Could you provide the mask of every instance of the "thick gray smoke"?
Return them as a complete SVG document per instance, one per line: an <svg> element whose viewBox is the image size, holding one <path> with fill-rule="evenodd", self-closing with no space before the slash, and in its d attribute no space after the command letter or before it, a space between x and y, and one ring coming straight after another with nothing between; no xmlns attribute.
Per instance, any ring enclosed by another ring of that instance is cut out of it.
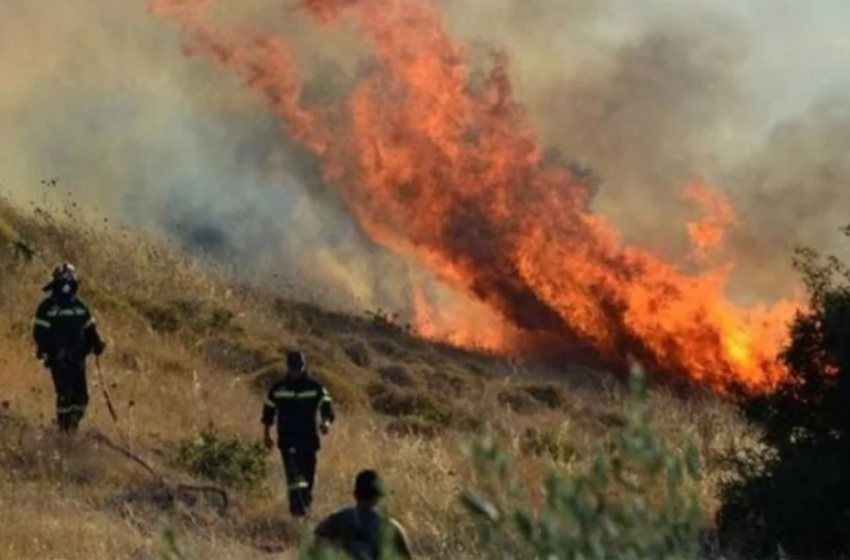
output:
<svg viewBox="0 0 850 560"><path fill-rule="evenodd" d="M512 58L516 87L543 139L569 157L589 163L603 181L594 208L611 218L630 239L681 260L686 246L684 220L696 215L680 192L691 181L703 181L724 191L735 204L740 226L730 239L726 257L736 260L735 288L742 299L769 298L787 294L796 280L790 268L791 250L800 243L831 251L843 249L837 228L850 220L850 170L847 147L849 101L841 92L850 94L850 39L850 4L837 0L802 3L791 0L701 0L683 3L670 0L447 0L450 25L463 37L504 46Z"/></svg>
<svg viewBox="0 0 850 560"><path fill-rule="evenodd" d="M846 147L850 132L847 103L833 94L850 86L849 4L836 0L802 4L793 0L697 1L684 4L670 0L442 0L447 28L475 46L499 46L511 55L516 88L543 140L567 156L590 164L604 182L594 206L623 228L627 237L676 257L683 251L685 206L678 193L691 180L704 180L729 192L743 222L727 253L738 261L742 291L770 297L785 293L791 282L783 280L792 245L801 242L830 250L850 204ZM367 307L408 305L409 266L375 247L365 238L332 189L322 184L314 161L289 139L258 97L206 61L184 57L176 27L147 13L145 3L108 0L0 0L0 138L0 184L26 197L43 177L58 176L85 201L152 231L173 235L195 248L207 250L249 276L278 275L287 281L337 291ZM269 30L286 35L300 50L299 64L311 81L311 97L334 96L351 78L359 55L349 30L319 33L274 0L263 0L234 7Z"/></svg>
<svg viewBox="0 0 850 560"><path fill-rule="evenodd" d="M194 250L210 254L245 277L270 280L294 289L309 287L313 296L331 300L329 304L370 307L404 306L409 300L401 281L407 277L407 266L368 242L333 191L321 182L315 161L285 134L276 118L269 115L262 101L217 69L184 55L176 28L148 14L145 5L101 0L83 0L75 3L48 0L36 2L0 2L0 129L0 183L21 198L34 194L42 178L57 177L85 207L97 208L152 233L169 235ZM326 57L321 64L307 67L307 77L324 82L320 91L307 91L313 97L332 95L329 86L346 79L339 60ZM313 37L296 29L292 33L308 55Z"/></svg>

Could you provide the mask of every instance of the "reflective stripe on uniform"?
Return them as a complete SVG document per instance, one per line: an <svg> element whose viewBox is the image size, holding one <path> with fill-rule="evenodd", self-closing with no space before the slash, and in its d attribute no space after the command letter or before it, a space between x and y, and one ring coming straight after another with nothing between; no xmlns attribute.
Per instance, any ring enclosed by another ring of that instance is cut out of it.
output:
<svg viewBox="0 0 850 560"><path fill-rule="evenodd" d="M92 317L84 326L83 328L86 329L91 327L95 325L95 321Z"/></svg>
<svg viewBox="0 0 850 560"><path fill-rule="evenodd" d="M293 483L288 486L289 491L290 490L295 490L300 489L309 488L309 484L305 481L301 480Z"/></svg>
<svg viewBox="0 0 850 560"><path fill-rule="evenodd" d="M328 403L332 402L332 400L326 388L322 388L322 397L320 401L320 403L328 402Z"/></svg>
<svg viewBox="0 0 850 560"><path fill-rule="evenodd" d="M46 328L51 328L51 322L40 319L35 319L34 321L34 325Z"/></svg>
<svg viewBox="0 0 850 560"><path fill-rule="evenodd" d="M82 405L70 405L66 406L57 408L57 412L60 414L65 414L73 412L81 412L86 410L86 406Z"/></svg>
<svg viewBox="0 0 850 560"><path fill-rule="evenodd" d="M264 403L266 407L275 408L276 406L276 405L272 400L268 399Z"/></svg>
<svg viewBox="0 0 850 560"><path fill-rule="evenodd" d="M58 311L57 315L62 316L80 316L85 315L85 310L81 308L76 308L74 309L65 309Z"/></svg>
<svg viewBox="0 0 850 560"><path fill-rule="evenodd" d="M273 396L277 398L285 398L283 399L292 398L300 399L309 398L313 398L317 396L318 392L314 390L311 391L297 392L285 390L277 390Z"/></svg>

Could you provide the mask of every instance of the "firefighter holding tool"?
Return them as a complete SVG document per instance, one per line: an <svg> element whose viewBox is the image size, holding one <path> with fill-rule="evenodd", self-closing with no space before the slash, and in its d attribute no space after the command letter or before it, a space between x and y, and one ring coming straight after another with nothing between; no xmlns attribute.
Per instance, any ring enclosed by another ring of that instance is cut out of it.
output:
<svg viewBox="0 0 850 560"><path fill-rule="evenodd" d="M99 334L93 317L87 305L78 297L79 283L76 269L71 263L62 263L54 268L51 282L44 286L43 291L50 293L38 306L34 317L32 334L36 349L36 357L50 370L55 390L57 423L61 433L71 434L77 431L86 411L89 399L86 375L86 358L90 355L101 356L106 346Z"/></svg>

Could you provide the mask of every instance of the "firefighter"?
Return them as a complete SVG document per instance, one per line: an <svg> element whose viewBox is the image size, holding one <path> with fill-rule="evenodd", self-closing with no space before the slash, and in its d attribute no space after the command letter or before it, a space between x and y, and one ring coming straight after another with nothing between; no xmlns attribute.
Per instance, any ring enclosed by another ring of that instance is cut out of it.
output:
<svg viewBox="0 0 850 560"><path fill-rule="evenodd" d="M355 477L354 492L355 505L335 512L323 519L314 530L315 544L316 548L329 547L340 549L356 560L369 560L388 559L399 560L412 558L404 529L397 521L380 510L379 504L384 496L384 489L378 473L373 470L363 470Z"/></svg>
<svg viewBox="0 0 850 560"><path fill-rule="evenodd" d="M330 395L322 383L307 372L306 359L302 351L287 352L287 371L284 378L272 385L268 393L262 412L262 422L264 426L264 443L270 451L274 445L270 430L277 419L277 445L281 454L288 487L289 510L293 517L305 517L311 507L318 451L321 447L319 432L325 436L335 419L335 415Z"/></svg>
<svg viewBox="0 0 850 560"><path fill-rule="evenodd" d="M76 432L85 414L89 399L86 375L86 359L91 353L99 357L105 349L105 343L100 337L93 316L84 302L78 298L79 283L75 267L69 263L63 263L54 268L51 281L42 290L50 294L36 308L32 333L36 348L36 357L50 370L55 391L57 423L61 432L67 434Z"/></svg>

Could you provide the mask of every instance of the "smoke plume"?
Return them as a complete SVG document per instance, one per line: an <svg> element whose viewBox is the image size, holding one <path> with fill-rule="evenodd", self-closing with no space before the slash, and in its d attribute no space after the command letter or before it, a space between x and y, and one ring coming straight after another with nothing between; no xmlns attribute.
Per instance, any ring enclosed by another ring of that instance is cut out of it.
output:
<svg viewBox="0 0 850 560"><path fill-rule="evenodd" d="M214 70L184 58L177 32L150 15L145 4L90 0L72 3L49 0L42 2L0 2L0 126L6 132L0 140L0 184L20 198L32 198L42 178L55 177L86 207L94 207L150 233L169 235L194 250L210 254L248 278L269 280L314 297L338 299L327 303L370 308L401 305L409 299L400 280L406 279L409 266L379 249L365 237L332 192L321 183L314 159L288 137L259 100ZM328 56L312 69L320 86L313 96L332 96L345 80L345 56ZM295 25L290 31L307 57L315 38ZM280 8L267 3L265 10Z"/></svg>
<svg viewBox="0 0 850 560"><path fill-rule="evenodd" d="M789 294L795 282L788 267L791 247L800 242L831 251L850 199L848 161L841 149L850 132L847 101L831 94L848 85L842 70L850 60L850 49L840 22L850 18L850 8L835 0L802 8L791 0L693 2L684 8L669 0L596 2L589 0L440 0L444 28L471 47L466 55L474 78L486 75L494 47L507 54L509 77L551 159L591 177L593 211L609 218L629 242L684 264L690 249L685 221L695 219L693 200L681 195L686 185L703 182L725 192L736 210L736 226L715 258L735 263L732 294L745 301L769 300ZM375 243L337 188L326 181L318 158L273 117L267 100L244 88L239 80L198 59L184 56L180 29L150 14L147 5L96 0L20 2L0 0L0 126L8 133L0 139L0 184L24 198L43 176L58 176L83 200L148 231L170 235L233 266L246 277L282 278L281 282L330 292L350 306L390 306L423 318L417 302L426 292L443 312L426 323L436 330L465 330L495 321L492 308L472 301L506 289L503 285L478 285L476 297L439 287L425 263ZM372 64L368 47L351 21L321 28L293 4L264 0L206 5L209 21L235 32L241 27L285 38L304 86L301 102L329 106L345 100ZM547 325L543 311L532 323ZM534 315L534 302L528 301L524 312Z"/></svg>

